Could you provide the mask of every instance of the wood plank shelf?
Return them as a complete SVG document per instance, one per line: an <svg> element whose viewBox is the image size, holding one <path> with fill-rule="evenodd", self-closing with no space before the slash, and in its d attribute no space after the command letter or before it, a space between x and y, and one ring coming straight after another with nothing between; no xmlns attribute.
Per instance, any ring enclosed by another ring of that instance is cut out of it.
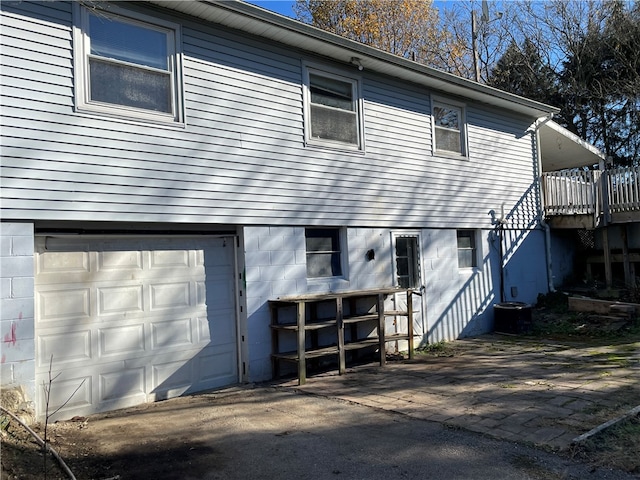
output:
<svg viewBox="0 0 640 480"><path fill-rule="evenodd" d="M306 378L307 360L337 355L339 374L346 372L346 352L353 352L362 349L377 347L381 366L386 363L387 342L407 341L409 346L409 357L413 358L413 321L412 296L412 289L384 288L378 289L362 290L282 297L269 301L271 320L273 377L278 378L281 372L281 361L297 363L299 384L305 384ZM385 310L384 303L387 296L405 293L407 310ZM385 325L387 317L401 317L406 324L406 333L385 334Z"/></svg>

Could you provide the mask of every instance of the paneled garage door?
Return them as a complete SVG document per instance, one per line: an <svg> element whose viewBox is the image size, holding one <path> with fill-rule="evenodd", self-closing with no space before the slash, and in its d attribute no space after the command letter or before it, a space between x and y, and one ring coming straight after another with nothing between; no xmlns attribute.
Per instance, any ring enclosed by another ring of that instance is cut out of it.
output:
<svg viewBox="0 0 640 480"><path fill-rule="evenodd" d="M238 382L238 356L234 282L235 238L151 238L39 237L37 241L36 266L36 401L39 417L45 415L46 391L50 385L49 414L64 405L56 417L64 418L121 408Z"/></svg>

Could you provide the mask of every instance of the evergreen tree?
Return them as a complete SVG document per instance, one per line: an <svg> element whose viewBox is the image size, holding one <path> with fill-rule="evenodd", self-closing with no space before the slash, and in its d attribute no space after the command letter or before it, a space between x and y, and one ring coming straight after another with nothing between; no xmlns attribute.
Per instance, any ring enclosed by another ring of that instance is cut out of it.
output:
<svg viewBox="0 0 640 480"><path fill-rule="evenodd" d="M492 71L488 81L489 85L524 97L552 105L558 101L558 76L550 66L545 64L536 46L526 38L521 48L513 41L498 61Z"/></svg>

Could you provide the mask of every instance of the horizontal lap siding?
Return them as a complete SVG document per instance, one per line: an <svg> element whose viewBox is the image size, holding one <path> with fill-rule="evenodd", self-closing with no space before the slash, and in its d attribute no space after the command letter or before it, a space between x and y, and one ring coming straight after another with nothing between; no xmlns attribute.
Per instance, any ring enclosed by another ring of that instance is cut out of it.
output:
<svg viewBox="0 0 640 480"><path fill-rule="evenodd" d="M493 209L497 215L501 215L502 205L510 227L519 228L530 228L535 225L539 214L537 199L539 191L535 182L537 166L533 145L535 134L530 124L516 117L492 111L477 111L471 109L468 119L471 126L469 136L470 145L473 150L473 160L481 170L474 172L477 176L472 182L485 192L479 199L477 207L484 206L486 218L488 210Z"/></svg>
<svg viewBox="0 0 640 480"><path fill-rule="evenodd" d="M499 209L501 201L517 202L518 193L505 196L504 190L515 182L511 171L528 175L517 187L525 192L532 177L531 139L524 134L528 123L468 107L470 160L432 157L429 91L362 72L367 154L304 148L301 56L249 37L241 37L217 28L184 21L182 27L186 127L178 128L150 126L74 113L71 43L71 14L69 5L60 3L49 18L44 5L21 4L20 8L37 8L37 18L32 21L13 6L3 20L4 46L2 128L2 179L3 215L9 218L231 223L246 224L317 224L426 227L487 226L489 209ZM32 40L24 40L29 29L38 31ZM494 133L494 126L504 127L506 133ZM20 58L21 48L29 52L28 58ZM347 66L346 73L359 73Z"/></svg>

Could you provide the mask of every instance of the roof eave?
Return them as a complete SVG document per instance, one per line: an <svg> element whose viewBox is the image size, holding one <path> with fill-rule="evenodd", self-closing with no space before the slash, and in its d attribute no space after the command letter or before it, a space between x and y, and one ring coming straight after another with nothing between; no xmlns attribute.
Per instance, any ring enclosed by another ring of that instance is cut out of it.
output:
<svg viewBox="0 0 640 480"><path fill-rule="evenodd" d="M557 108L512 94L460 77L427 66L342 37L253 5L238 0L149 0L150 3L265 38L319 55L334 59L349 64L351 57L358 57L365 69L374 71L435 90L447 94L472 99L478 102L526 115L535 119L552 115L560 111Z"/></svg>

